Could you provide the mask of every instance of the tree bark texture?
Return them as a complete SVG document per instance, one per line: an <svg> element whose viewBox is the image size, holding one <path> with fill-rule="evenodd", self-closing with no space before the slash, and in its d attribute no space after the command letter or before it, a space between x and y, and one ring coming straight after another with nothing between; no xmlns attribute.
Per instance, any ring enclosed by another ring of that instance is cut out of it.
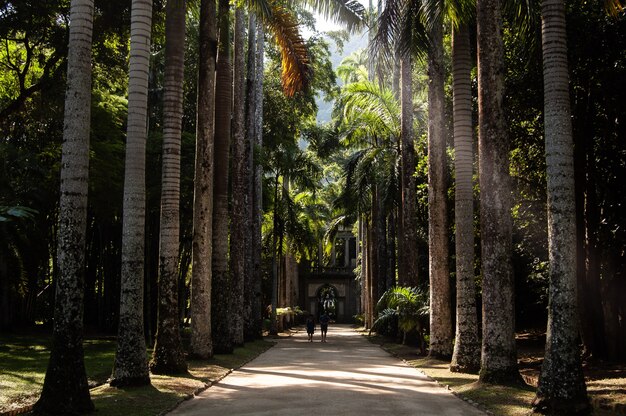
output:
<svg viewBox="0 0 626 416"><path fill-rule="evenodd" d="M180 337L178 313L178 277L180 234L180 156L182 124L185 24L186 5L184 0L168 0L166 7L166 50L163 113L164 120L163 143L159 262L159 299L156 340L150 368L154 374L174 374L186 371L187 367Z"/></svg>
<svg viewBox="0 0 626 416"><path fill-rule="evenodd" d="M480 366L480 341L478 331L476 300L476 292L474 280L474 240L473 183L472 183L474 155L472 116L471 63L469 29L467 24L453 29L452 43L453 98L455 160L455 205L456 245L456 333L453 353L450 370L460 372L478 373Z"/></svg>
<svg viewBox="0 0 626 416"><path fill-rule="evenodd" d="M246 270L245 266L246 250L246 239L249 228L247 211L249 204L247 196L247 168L245 134L245 56L244 48L245 40L244 12L241 7L237 7L235 13L234 54L234 99L232 161L231 171L232 183L232 202L230 248L230 265L232 284L233 308L231 312L234 345L244 345L244 286Z"/></svg>
<svg viewBox="0 0 626 416"><path fill-rule="evenodd" d="M214 145L215 85L215 69L217 50L216 5L213 0L201 0L200 9L199 58L197 102L196 141L194 193L193 259L191 301L191 337L190 352L192 356L203 359L210 358L213 354L213 348L211 334L212 231L214 161L213 157Z"/></svg>
<svg viewBox="0 0 626 416"><path fill-rule="evenodd" d="M578 343L576 260L576 222L573 141L570 108L565 5L563 0L542 0L542 35L544 82L544 107L547 184L549 272L550 277L547 334L545 356L533 407L535 411L551 414L587 414L591 411L586 389Z"/></svg>
<svg viewBox="0 0 626 416"><path fill-rule="evenodd" d="M479 164L480 206L483 289L483 324L480 381L499 384L521 381L521 377L518 371L515 342L514 305L514 283L511 261L512 244L511 185L509 174L509 144L502 105L504 90L504 80L501 6L499 0L477 0L478 73L479 105Z"/></svg>
<svg viewBox="0 0 626 416"><path fill-rule="evenodd" d="M213 271L212 290L212 330L214 353L232 353L234 348L231 327L232 322L231 305L231 278L229 274L228 254L229 250L229 217L228 198L229 164L233 87L232 68L230 54L230 6L228 0L218 0L218 28L219 32L216 81L215 130L215 158L213 228L213 244L212 267Z"/></svg>
<svg viewBox="0 0 626 416"><path fill-rule="evenodd" d="M62 153L57 253L59 272L56 288L53 331L51 352L41 395L34 407L35 413L48 414L80 414L95 409L90 397L84 363L83 336L83 308L85 261L85 243L88 191L91 90L91 55L94 5L91 0L72 0L70 8L70 26Z"/></svg>
<svg viewBox="0 0 626 416"><path fill-rule="evenodd" d="M418 249L416 197L417 192L415 175L416 165L416 158L414 145L413 120L412 83L411 56L402 56L400 60L401 106L401 216L400 237L401 241L399 245L398 278L400 286L410 286L414 287L418 285Z"/></svg>
<svg viewBox="0 0 626 416"><path fill-rule="evenodd" d="M254 219L253 215L254 205L254 142L256 135L256 124L254 119L256 111L255 79L256 75L256 41L257 29L256 14L249 12L248 28L247 73L246 81L245 118L246 127L245 132L245 189L247 202L244 207L248 229L245 240L244 307L244 341L251 341L257 338L254 320L256 319L255 312L254 261L254 232L248 232L254 229Z"/></svg>
<svg viewBox="0 0 626 416"><path fill-rule="evenodd" d="M252 148L253 167L252 192L252 234L251 241L253 260L253 272L250 290L253 294L250 324L251 334L256 338L260 338L262 334L262 324L264 307L261 294L262 274L261 264L262 242L262 203L263 199L262 190L263 169L257 155L263 146L263 88L264 30L263 25L259 23L256 27L256 45L254 45L256 70L251 95L253 94L255 103L253 116L254 134L250 139Z"/></svg>
<svg viewBox="0 0 626 416"><path fill-rule="evenodd" d="M129 74L128 121L127 130L123 214L122 250L121 288L117 348L112 377L110 384L117 387L150 384L144 329L144 290L143 286L145 250L145 158L147 135L147 114L148 82L152 21L152 0L133 0L131 15L131 38Z"/></svg>
<svg viewBox="0 0 626 416"><path fill-rule="evenodd" d="M430 30L431 46L428 55L429 84L428 93L428 192L429 226L429 259L430 293L430 341L429 356L449 359L452 354L452 340L453 336L451 292L448 259L449 254L447 229L446 184L446 139L444 117L444 73L443 50L443 29L441 21Z"/></svg>

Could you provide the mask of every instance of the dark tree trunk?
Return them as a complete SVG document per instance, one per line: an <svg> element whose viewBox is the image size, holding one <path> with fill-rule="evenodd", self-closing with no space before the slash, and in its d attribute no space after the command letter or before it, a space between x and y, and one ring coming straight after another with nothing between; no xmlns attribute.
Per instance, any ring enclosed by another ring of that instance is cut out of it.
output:
<svg viewBox="0 0 626 416"><path fill-rule="evenodd" d="M213 225L213 243L212 266L213 271L212 290L212 327L213 347L215 353L232 353L234 348L231 327L231 278L229 273L228 260L229 213L228 204L229 159L230 147L232 105L232 68L230 54L230 6L228 0L219 0L218 7L218 28L219 32L216 81L215 128L215 165L214 188Z"/></svg>

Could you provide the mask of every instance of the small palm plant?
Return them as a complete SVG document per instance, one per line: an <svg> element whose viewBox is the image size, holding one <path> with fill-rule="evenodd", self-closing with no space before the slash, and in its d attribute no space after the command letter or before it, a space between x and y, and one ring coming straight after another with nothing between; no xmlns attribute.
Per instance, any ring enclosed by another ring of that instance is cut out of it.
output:
<svg viewBox="0 0 626 416"><path fill-rule="evenodd" d="M425 352L423 335L426 319L429 313L429 301L428 294L424 291L416 287L401 287L397 286L389 289L382 295L376 306L378 317L375 322L372 329L376 330L385 326L397 320L398 329L403 332L403 344L406 343L407 334L413 331L417 332L420 345L421 354Z"/></svg>

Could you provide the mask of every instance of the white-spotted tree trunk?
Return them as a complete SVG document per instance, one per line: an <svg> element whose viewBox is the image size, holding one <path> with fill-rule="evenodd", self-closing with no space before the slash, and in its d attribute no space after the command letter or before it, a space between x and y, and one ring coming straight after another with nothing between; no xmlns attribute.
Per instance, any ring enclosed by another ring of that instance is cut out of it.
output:
<svg viewBox="0 0 626 416"><path fill-rule="evenodd" d="M479 130L479 170L482 264L483 284L482 288L483 298L483 324L480 381L499 384L521 381L517 367L514 326L514 284L511 260L512 245L511 184L509 173L509 143L502 104L504 92L504 55L502 35L502 21L500 0L478 0L477 5Z"/></svg>
<svg viewBox="0 0 626 416"><path fill-rule="evenodd" d="M589 414L590 408L581 362L578 336L576 262L576 225L573 141L570 108L565 5L563 0L542 0L542 35L544 82L544 110L546 165L547 171L549 274L550 278L547 334L545 355L536 397L532 405L536 411L549 414Z"/></svg>
<svg viewBox="0 0 626 416"><path fill-rule="evenodd" d="M84 362L83 337L83 314L86 220L87 214L91 93L91 55L94 5L92 0L72 0L70 8L70 26L67 71L67 87L65 101L59 212L57 256L60 273L56 285L52 348L41 395L34 408L35 412L41 414L77 414L92 411L94 407L90 397Z"/></svg>

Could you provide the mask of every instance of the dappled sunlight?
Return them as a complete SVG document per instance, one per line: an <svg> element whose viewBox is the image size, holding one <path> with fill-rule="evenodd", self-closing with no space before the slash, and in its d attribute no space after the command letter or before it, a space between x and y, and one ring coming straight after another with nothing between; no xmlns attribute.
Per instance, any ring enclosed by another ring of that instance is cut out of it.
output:
<svg viewBox="0 0 626 416"><path fill-rule="evenodd" d="M194 399L185 403L171 414L190 415L221 414L237 415L250 414L287 415L310 413L314 407L316 413L341 414L358 414L363 413L405 415L481 415L480 411L454 397L449 391L426 378L421 372L403 363L371 343L348 326L330 325L327 343L321 343L318 335L313 342L308 342L306 332L298 331L288 338L280 339L275 347L217 383Z"/></svg>

